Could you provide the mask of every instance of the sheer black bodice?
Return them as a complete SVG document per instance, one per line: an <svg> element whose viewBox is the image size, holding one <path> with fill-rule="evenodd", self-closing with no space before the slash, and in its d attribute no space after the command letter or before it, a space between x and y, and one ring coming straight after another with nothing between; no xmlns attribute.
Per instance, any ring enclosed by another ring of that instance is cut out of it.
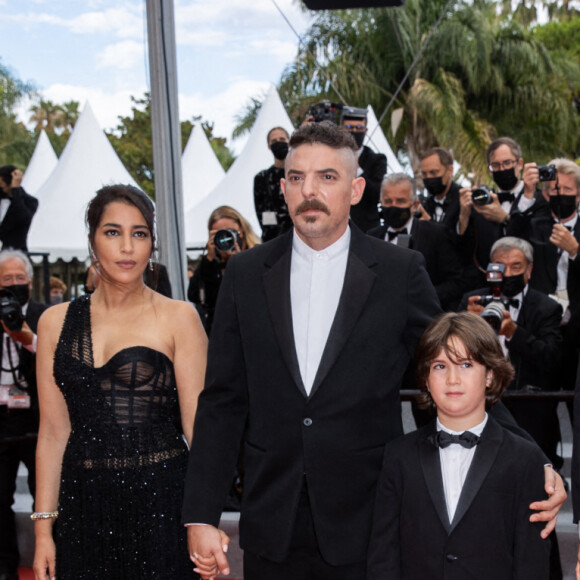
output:
<svg viewBox="0 0 580 580"><path fill-rule="evenodd" d="M57 576L60 580L88 578L140 579L149 578L192 578L191 566L187 558L184 529L180 524L180 511L187 458L187 449L181 434L175 426L178 415L177 391L172 361L164 354L145 346L134 346L121 350L101 367L94 367L91 333L89 297L81 297L69 306L55 355L54 375L67 403L71 424L71 432L64 456L59 501L59 518L55 527L57 550Z"/></svg>

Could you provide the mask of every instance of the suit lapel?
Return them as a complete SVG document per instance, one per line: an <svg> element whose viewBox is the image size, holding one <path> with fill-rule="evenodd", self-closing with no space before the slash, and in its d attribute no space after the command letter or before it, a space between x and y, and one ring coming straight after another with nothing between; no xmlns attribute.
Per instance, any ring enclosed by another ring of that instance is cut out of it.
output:
<svg viewBox="0 0 580 580"><path fill-rule="evenodd" d="M311 392L312 397L334 364L345 344L351 335L354 326L359 318L376 278L376 274L369 267L377 261L363 233L351 224L351 241L344 282L335 317L324 349Z"/></svg>
<svg viewBox="0 0 580 580"><path fill-rule="evenodd" d="M488 421L476 450L464 484L461 493L451 526L451 531L454 529L468 510L480 489L491 468L496 458L503 439L503 435L502 428L496 423L492 417L488 415Z"/></svg>
<svg viewBox="0 0 580 580"><path fill-rule="evenodd" d="M447 533L449 534L451 530L451 525L448 514L443 485L443 479L441 469L441 464L439 450L426 436L419 444L419 454L421 466L426 485L433 504L443 526ZM431 433L435 433L435 427L433 423L433 429Z"/></svg>
<svg viewBox="0 0 580 580"><path fill-rule="evenodd" d="M296 384L303 395L307 395L301 376L294 340L290 293L290 273L292 249L292 232L284 236L286 244L278 243L266 263L266 269L263 276L263 280L267 302L277 340L279 344L282 356Z"/></svg>

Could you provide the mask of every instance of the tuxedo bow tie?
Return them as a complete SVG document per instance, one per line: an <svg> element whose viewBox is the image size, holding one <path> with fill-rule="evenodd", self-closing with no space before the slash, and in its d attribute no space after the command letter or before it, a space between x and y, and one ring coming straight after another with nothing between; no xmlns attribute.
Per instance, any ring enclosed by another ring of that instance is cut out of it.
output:
<svg viewBox="0 0 580 580"><path fill-rule="evenodd" d="M436 447L445 448L453 444L458 444L468 449L472 448L478 444L480 437L469 431L466 431L459 435L450 434L442 430L430 436L431 441Z"/></svg>
<svg viewBox="0 0 580 580"><path fill-rule="evenodd" d="M516 309L518 309L520 305L520 300L516 298L512 298L504 297L504 301L505 299L508 303L508 305Z"/></svg>
<svg viewBox="0 0 580 580"><path fill-rule="evenodd" d="M442 201L434 200L433 201L434 205L439 207L443 209L448 205L447 200Z"/></svg>
<svg viewBox="0 0 580 580"><path fill-rule="evenodd" d="M390 230L387 231L388 237L388 241L390 241L397 237L399 235L404 234L402 235L407 235L407 228L402 228L404 229L396 231Z"/></svg>
<svg viewBox="0 0 580 580"><path fill-rule="evenodd" d="M506 201L513 202L515 198L514 194L510 192L498 192L497 196L500 204L506 202Z"/></svg>

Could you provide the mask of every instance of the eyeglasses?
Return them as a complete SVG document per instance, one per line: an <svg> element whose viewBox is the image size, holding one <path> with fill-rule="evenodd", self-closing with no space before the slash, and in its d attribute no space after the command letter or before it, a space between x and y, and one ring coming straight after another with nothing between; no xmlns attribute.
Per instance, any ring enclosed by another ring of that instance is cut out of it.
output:
<svg viewBox="0 0 580 580"><path fill-rule="evenodd" d="M489 170L493 172L503 170L508 170L514 168L518 160L513 159L509 159L498 163L498 162L492 163L488 166Z"/></svg>

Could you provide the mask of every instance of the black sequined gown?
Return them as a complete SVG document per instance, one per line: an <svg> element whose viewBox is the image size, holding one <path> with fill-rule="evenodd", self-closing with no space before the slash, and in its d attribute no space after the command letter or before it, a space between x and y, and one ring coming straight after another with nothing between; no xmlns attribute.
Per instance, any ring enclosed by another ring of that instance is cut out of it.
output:
<svg viewBox="0 0 580 580"><path fill-rule="evenodd" d="M73 301L69 307L55 354L54 376L66 400L72 428L63 459L59 501L59 517L55 524L56 560L56 576L58 580L149 579L167 580L196 577L187 556L185 528L180 524L180 512L187 459L187 448L174 423L178 404L173 364L164 354L147 347L137 346L121 350L99 369L94 367L91 337L90 300L88 296Z"/></svg>

